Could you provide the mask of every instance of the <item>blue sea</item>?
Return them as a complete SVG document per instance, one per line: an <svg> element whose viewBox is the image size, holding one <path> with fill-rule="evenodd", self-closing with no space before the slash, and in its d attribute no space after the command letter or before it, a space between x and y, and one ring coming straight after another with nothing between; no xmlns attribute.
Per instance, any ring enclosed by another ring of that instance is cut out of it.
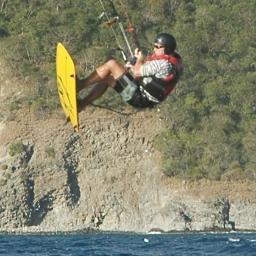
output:
<svg viewBox="0 0 256 256"><path fill-rule="evenodd" d="M101 256L105 255L122 256L141 256L176 255L174 256L185 255L208 256L212 255L225 256L234 255L245 256L256 255L256 233L199 233L155 234L147 235L149 234L103 233L84 233L82 234L44 235L0 235L0 255L16 256L24 255L43 256L50 255L55 256L66 255L79 256L94 255Z"/></svg>

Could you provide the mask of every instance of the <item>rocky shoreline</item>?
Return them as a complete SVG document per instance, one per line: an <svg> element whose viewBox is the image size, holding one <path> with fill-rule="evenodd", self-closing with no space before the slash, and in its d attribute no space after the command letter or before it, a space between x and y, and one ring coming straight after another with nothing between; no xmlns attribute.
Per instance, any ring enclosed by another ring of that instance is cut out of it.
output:
<svg viewBox="0 0 256 256"><path fill-rule="evenodd" d="M16 119L4 123L0 132L0 164L1 168L0 177L0 232L17 233L42 233L94 231L133 232L145 233L152 232L174 232L187 231L191 232L208 231L227 231L236 230L245 231L256 231L256 185L250 181L230 182L226 181L218 182L203 180L194 182L166 177L161 170L159 153L154 150L152 142L155 135L164 129L164 121L156 110L134 113L130 115L122 115L105 110L91 107L80 115L82 127L79 133L75 133L71 130L69 124L65 125L60 111L49 119L39 120L32 120L31 116L23 114L24 119ZM21 152L11 157L9 150L12 143L23 144Z"/></svg>

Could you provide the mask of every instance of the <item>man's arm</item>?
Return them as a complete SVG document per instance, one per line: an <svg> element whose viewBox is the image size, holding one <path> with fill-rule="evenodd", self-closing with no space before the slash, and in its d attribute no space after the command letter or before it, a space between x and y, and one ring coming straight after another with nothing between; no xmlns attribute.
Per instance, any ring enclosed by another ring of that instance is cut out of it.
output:
<svg viewBox="0 0 256 256"><path fill-rule="evenodd" d="M135 77L141 77L142 75L141 68L144 62L145 57L144 56L141 51L137 48L135 50L134 57L136 58L136 62L133 66L131 63L127 63L126 67L130 69L132 73Z"/></svg>

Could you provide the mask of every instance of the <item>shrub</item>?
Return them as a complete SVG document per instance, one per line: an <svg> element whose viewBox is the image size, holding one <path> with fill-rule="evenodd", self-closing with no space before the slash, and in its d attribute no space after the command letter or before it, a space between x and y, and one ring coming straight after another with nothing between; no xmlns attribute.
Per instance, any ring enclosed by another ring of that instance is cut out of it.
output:
<svg viewBox="0 0 256 256"><path fill-rule="evenodd" d="M56 154L54 148L52 147L47 147L45 150L46 154L50 157L54 158Z"/></svg>
<svg viewBox="0 0 256 256"><path fill-rule="evenodd" d="M8 165L4 164L2 165L1 166L1 170L7 170L8 169Z"/></svg>
<svg viewBox="0 0 256 256"><path fill-rule="evenodd" d="M25 152L25 145L21 142L15 142L17 143L12 143L9 147L9 152L10 156L14 156L23 152L24 150Z"/></svg>

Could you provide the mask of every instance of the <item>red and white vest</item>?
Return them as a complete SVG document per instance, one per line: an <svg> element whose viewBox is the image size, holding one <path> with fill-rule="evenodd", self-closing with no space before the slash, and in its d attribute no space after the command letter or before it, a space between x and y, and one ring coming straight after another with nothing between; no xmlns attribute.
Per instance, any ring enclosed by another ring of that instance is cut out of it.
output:
<svg viewBox="0 0 256 256"><path fill-rule="evenodd" d="M183 67L182 60L179 54L175 52L174 54L170 55L165 54L161 55L157 55L153 54L147 57L147 61L160 60L167 60L173 66L174 70L174 72L173 72L166 77L162 79L157 78L155 77L151 77L154 79L150 83L145 85L144 89L150 94L160 101L163 101L166 97L167 95L171 93L178 81L183 71Z"/></svg>

